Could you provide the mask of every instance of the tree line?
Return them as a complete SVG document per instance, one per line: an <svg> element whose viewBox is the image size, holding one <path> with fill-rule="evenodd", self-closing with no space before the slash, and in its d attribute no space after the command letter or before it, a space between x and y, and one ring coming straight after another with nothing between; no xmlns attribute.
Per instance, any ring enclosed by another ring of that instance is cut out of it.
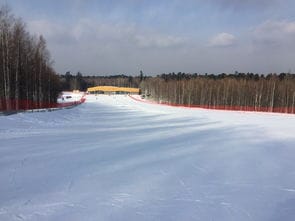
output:
<svg viewBox="0 0 295 221"><path fill-rule="evenodd" d="M0 110L12 110L49 107L55 104L59 92L63 90L77 90L86 91L88 87L109 85L109 86L132 87L140 87L143 94L150 98L159 102L177 105L195 106L218 109L248 110L295 113L295 75L288 73L261 75L250 73L242 73L228 74L224 73L217 75L210 74L200 75L201 74L176 73L162 74L155 77L148 77L144 76L142 70L138 76L119 75L107 76L83 76L79 71L75 76L68 72L63 75L57 76L52 67L52 62L49 52L46 47L46 40L41 36L37 37L32 35L26 30L25 25L21 19L16 17L12 14L7 6L0 7Z"/></svg>
<svg viewBox="0 0 295 221"><path fill-rule="evenodd" d="M209 75L187 74L179 72L179 73L162 74L151 78L147 78L141 82L140 86L143 94L159 102L175 105L195 106L216 109L248 110L255 111L284 112L285 113L295 113L295 75L287 73L275 74L270 74L265 76L251 73L244 73Z"/></svg>
<svg viewBox="0 0 295 221"><path fill-rule="evenodd" d="M0 10L0 110L13 110L35 108L47 107L56 102L56 100L59 90L60 81L52 67L52 63L49 52L46 47L46 40L41 36L37 37L32 35L26 30L24 22L19 18L15 18L7 6L2 6Z"/></svg>
<svg viewBox="0 0 295 221"><path fill-rule="evenodd" d="M87 91L87 88L97 86L110 86L127 87L131 87L138 88L140 83L140 76L130 76L122 74L106 76L87 76L83 75L79 72L76 73L78 74L71 74L70 72L66 72L64 75L60 75L61 89L63 91L70 91L74 90Z"/></svg>
<svg viewBox="0 0 295 221"><path fill-rule="evenodd" d="M162 74L154 77L148 76L144 76L142 70L138 76L119 75L105 76L85 76L80 73L73 75L68 72L64 75L61 75L61 84L63 90L72 90L76 89L86 91L88 87L98 86L102 86L139 87L143 95L158 102L173 105L193 106L216 109L243 110L291 113L295 113L295 75L288 73L262 75L250 73L240 73L228 74L224 73L216 75L210 74L190 74L181 72L177 73Z"/></svg>

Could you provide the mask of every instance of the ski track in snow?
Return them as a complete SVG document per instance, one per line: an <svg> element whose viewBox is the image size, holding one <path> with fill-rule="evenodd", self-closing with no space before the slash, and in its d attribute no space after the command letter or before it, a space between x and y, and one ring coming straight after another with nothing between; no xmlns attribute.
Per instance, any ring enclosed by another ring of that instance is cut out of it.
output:
<svg viewBox="0 0 295 221"><path fill-rule="evenodd" d="M75 108L53 112L31 113L23 113L7 116L0 116L0 220L30 221L83 220L89 221L102 220L233 220L246 221L263 220L278 221L295 220L295 116L284 114L222 111L181 108L149 104L136 101L127 96L88 95L86 103Z"/></svg>

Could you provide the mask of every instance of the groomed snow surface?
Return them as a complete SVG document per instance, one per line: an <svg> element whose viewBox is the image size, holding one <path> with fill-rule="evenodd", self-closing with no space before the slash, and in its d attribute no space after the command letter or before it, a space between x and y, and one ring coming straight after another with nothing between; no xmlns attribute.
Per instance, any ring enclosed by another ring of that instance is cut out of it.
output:
<svg viewBox="0 0 295 221"><path fill-rule="evenodd" d="M236 221L255 220L280 221L295 220L295 116L284 114L220 111L171 107L145 103L136 101L127 96L89 95L85 104L72 109L40 113L24 113L7 116L0 116L0 220L62 221L135 220L199 220Z"/></svg>

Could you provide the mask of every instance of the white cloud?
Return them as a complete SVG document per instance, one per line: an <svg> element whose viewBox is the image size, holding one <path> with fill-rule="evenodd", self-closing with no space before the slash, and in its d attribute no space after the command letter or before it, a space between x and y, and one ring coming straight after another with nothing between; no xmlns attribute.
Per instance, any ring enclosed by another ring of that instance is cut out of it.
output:
<svg viewBox="0 0 295 221"><path fill-rule="evenodd" d="M288 21L282 20L284 21L267 21L259 25L253 29L252 37L253 39L253 45L256 47L268 47L268 50L274 49L276 50L280 50L283 48L294 48L295 38L295 22L293 21Z"/></svg>
<svg viewBox="0 0 295 221"><path fill-rule="evenodd" d="M73 35L77 39L85 39L85 38L98 40L103 41L108 41L108 42L112 41L128 44L142 48L164 48L176 46L181 44L186 40L183 38L169 35L165 35L160 33L156 33L151 31L137 28L134 24L123 24L117 23L113 24L103 23L99 23L84 19L79 21L73 29Z"/></svg>
<svg viewBox="0 0 295 221"><path fill-rule="evenodd" d="M28 27L30 32L34 34L41 35L41 34L49 38L53 37L57 35L64 34L64 27L62 27L59 25L55 23L52 23L48 21L44 20L36 20L28 22Z"/></svg>
<svg viewBox="0 0 295 221"><path fill-rule="evenodd" d="M186 41L185 40L184 38L167 35L151 34L140 34L135 36L136 44L140 47L147 48L149 47L164 48L177 46L182 44Z"/></svg>
<svg viewBox="0 0 295 221"><path fill-rule="evenodd" d="M87 19L81 19L73 26L71 30L73 37L74 37L78 40L88 40L92 39L99 40L103 40L103 39L107 41L114 40L125 40L130 38L136 31L136 30L133 24L128 24L113 23L115 24L107 23L103 23L97 22Z"/></svg>
<svg viewBox="0 0 295 221"><path fill-rule="evenodd" d="M295 22L281 21L267 21L251 29L249 33L239 38L239 44L235 46L237 39L232 33L218 33L210 39L206 47L201 39L186 38L181 35L173 35L153 29L144 28L133 23L113 22L105 22L88 19L79 19L76 23L68 25L41 20L28 23L30 33L43 34L47 41L48 47L55 62L55 68L60 73L64 73L69 70L74 73L78 71L87 74L114 74L119 73L136 74L140 69L148 73L157 73L174 71L178 70L182 71L203 73L208 72L228 72L236 70L240 70L266 73L276 71L282 71L290 69L295 69L293 63L295 44ZM227 50L220 50L220 48L227 48ZM214 65L211 64L214 59Z"/></svg>
<svg viewBox="0 0 295 221"><path fill-rule="evenodd" d="M261 36L267 36L271 35L278 36L284 35L295 34L295 22L283 21L267 21L256 27L255 32L256 35Z"/></svg>
<svg viewBox="0 0 295 221"><path fill-rule="evenodd" d="M220 33L210 39L209 44L210 46L219 47L225 47L234 45L234 44L236 40L235 36L231 34L227 33Z"/></svg>
<svg viewBox="0 0 295 221"><path fill-rule="evenodd" d="M66 26L63 26L57 23L53 23L45 20L32 20L34 21L30 21L27 23L28 29L31 34L39 36L39 35L43 35L48 43L49 42L56 44L68 44L73 43L74 39L71 34L72 34L70 28Z"/></svg>
<svg viewBox="0 0 295 221"><path fill-rule="evenodd" d="M176 46L182 46L186 40L184 38L138 27L132 23L121 23L101 22L88 19L80 19L75 24L69 25L63 25L41 20L33 21L29 22L29 32L37 34L43 34L47 41L49 49L55 61L55 67L59 73L63 73L70 69L79 70L85 73L101 73L127 72L133 69L138 65L143 65L149 60L153 60L153 57L148 57L148 53L152 54L157 50L157 55L162 53L167 53L167 50L174 50ZM142 49L149 49L143 53Z"/></svg>
<svg viewBox="0 0 295 221"><path fill-rule="evenodd" d="M209 0L209 2L210 2L221 5L221 6L226 7L233 7L239 9L245 10L245 8L250 8L248 7L259 9L264 8L270 6L274 6L276 5L281 1L277 0Z"/></svg>

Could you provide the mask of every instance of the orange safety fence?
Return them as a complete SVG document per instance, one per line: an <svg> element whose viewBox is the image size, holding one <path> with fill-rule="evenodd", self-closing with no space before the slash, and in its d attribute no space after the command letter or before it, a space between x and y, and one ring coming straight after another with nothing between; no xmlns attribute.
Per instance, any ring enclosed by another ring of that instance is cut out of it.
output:
<svg viewBox="0 0 295 221"><path fill-rule="evenodd" d="M2 112L9 111L15 111L39 109L59 108L62 108L74 106L85 102L86 99L83 96L79 101L69 102L64 103L48 102L40 102L29 100L20 100L10 99L8 100L4 99L0 99L0 111L4 111Z"/></svg>
<svg viewBox="0 0 295 221"><path fill-rule="evenodd" d="M177 107L192 108L200 108L207 109L220 110L239 111L261 112L265 112L282 113L295 114L295 107L273 107L275 108L267 107L263 107L243 106L239 106L219 105L196 105L190 104L192 105L177 104L163 101L159 102L156 101L137 98L131 95L128 96L135 100L146 103L162 105Z"/></svg>

